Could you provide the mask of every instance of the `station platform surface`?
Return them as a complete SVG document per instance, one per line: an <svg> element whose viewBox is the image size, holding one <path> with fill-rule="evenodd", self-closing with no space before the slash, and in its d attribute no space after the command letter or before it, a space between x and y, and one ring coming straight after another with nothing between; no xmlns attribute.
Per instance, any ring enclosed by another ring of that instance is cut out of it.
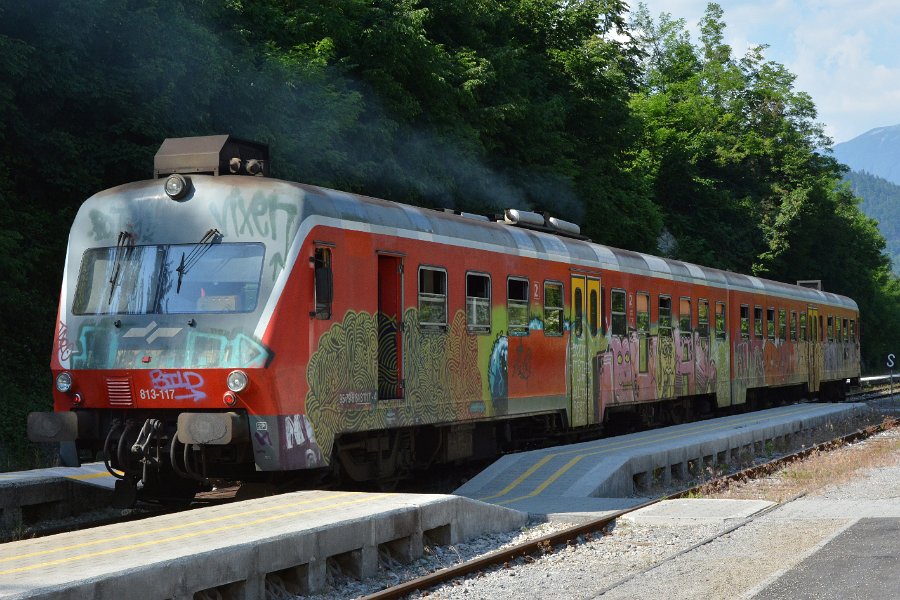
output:
<svg viewBox="0 0 900 600"><path fill-rule="evenodd" d="M330 560L361 579L377 571L379 553L389 552L406 561L422 555L424 543L452 544L483 534L517 529L527 522L527 514L455 496L324 491L304 491L215 506L136 521L0 545L0 598L118 599L136 597L146 600L192 598L195 593L214 589L230 598L264 598L267 578L278 577L279 584L299 594L320 591L324 585Z"/></svg>
<svg viewBox="0 0 900 600"><path fill-rule="evenodd" d="M721 464L740 461L747 454L762 453L814 429L867 410L866 404L854 403L829 404L811 403L787 406L575 444L506 455L459 488L454 493L482 501L560 520L584 520L640 504L645 499L640 496L641 489L657 483L668 484L674 478L685 479Z"/></svg>
<svg viewBox="0 0 900 600"><path fill-rule="evenodd" d="M56 467L5 473L0 473L0 491L4 488L17 485L28 484L55 479L66 479L108 489L114 489L115 479L106 469L102 462L85 463L79 467Z"/></svg>

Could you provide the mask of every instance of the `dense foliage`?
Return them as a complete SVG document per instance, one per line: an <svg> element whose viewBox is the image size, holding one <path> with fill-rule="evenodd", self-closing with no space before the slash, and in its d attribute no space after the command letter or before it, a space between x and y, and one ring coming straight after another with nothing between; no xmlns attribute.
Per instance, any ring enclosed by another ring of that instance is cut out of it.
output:
<svg viewBox="0 0 900 600"><path fill-rule="evenodd" d="M865 171L850 171L844 175L844 180L848 182L854 194L862 198L860 209L878 222L879 230L886 240L887 254L892 259L894 273L900 276L900 186L883 178Z"/></svg>
<svg viewBox="0 0 900 600"><path fill-rule="evenodd" d="M68 226L81 200L99 189L149 176L154 152L163 138L225 132L270 143L276 176L428 206L451 206L484 213L511 206L548 211L579 223L595 241L784 280L822 279L827 289L856 297L863 311L864 353L871 366L900 330L898 283L889 276L882 238L848 189L838 185L843 169L831 156L811 99L793 88L794 76L757 47L738 59L724 42L724 15L716 4L708 6L699 43L692 42L683 21L638 10L630 23L623 0L473 0L321 0L299 3L282 0L81 0L0 1L0 224L0 266L4 282L0 303L6 322L0 348L4 416L0 444L19 460L29 448L21 438L25 413L49 405L48 361Z"/></svg>

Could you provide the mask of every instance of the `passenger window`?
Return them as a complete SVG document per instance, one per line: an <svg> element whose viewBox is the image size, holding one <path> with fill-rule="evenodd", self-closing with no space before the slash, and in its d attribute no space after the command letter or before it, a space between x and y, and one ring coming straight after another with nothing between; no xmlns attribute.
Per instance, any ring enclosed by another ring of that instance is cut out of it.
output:
<svg viewBox="0 0 900 600"><path fill-rule="evenodd" d="M766 327L767 335L768 339L774 339L775 337L776 326L775 319L775 310L772 306L767 309L767 316Z"/></svg>
<svg viewBox="0 0 900 600"><path fill-rule="evenodd" d="M716 337L720 339L726 339L726 325L727 321L726 316L726 306L724 302L717 302L716 305L715 328L716 332Z"/></svg>
<svg viewBox="0 0 900 600"><path fill-rule="evenodd" d="M563 284L558 282L554 282L544 281L544 322L543 326L544 334L550 336L561 336L563 332Z"/></svg>
<svg viewBox="0 0 900 600"><path fill-rule="evenodd" d="M762 315L763 315L761 306L754 306L754 321L753 325L754 331L754 337L758 339L763 337L763 324Z"/></svg>
<svg viewBox="0 0 900 600"><path fill-rule="evenodd" d="M648 335L650 328L650 320L649 305L650 295L646 293L638 293L636 298L637 306L636 324L638 329L639 355L638 365L640 373L648 373L649 345Z"/></svg>
<svg viewBox="0 0 900 600"><path fill-rule="evenodd" d="M447 275L445 269L429 267L419 267L418 305L420 326L427 328L442 328L447 326Z"/></svg>
<svg viewBox="0 0 900 600"><path fill-rule="evenodd" d="M581 288L576 288L574 294L574 321L575 337L581 337L583 333L583 292Z"/></svg>
<svg viewBox="0 0 900 600"><path fill-rule="evenodd" d="M528 294L529 290L529 282L527 279L510 277L508 280L508 307L509 335L523 336L529 334L529 298Z"/></svg>
<svg viewBox="0 0 900 600"><path fill-rule="evenodd" d="M612 335L623 336L627 334L626 307L626 292L623 290L617 290L613 289L611 293L611 321Z"/></svg>
<svg viewBox="0 0 900 600"><path fill-rule="evenodd" d="M660 296L658 300L659 306L658 324L659 334L662 335L670 335L672 326L671 315L671 298L667 296Z"/></svg>
<svg viewBox="0 0 900 600"><path fill-rule="evenodd" d="M330 319L332 314L333 290L333 280L332 259L331 248L317 247L314 252L314 282L315 310L314 315L316 319L325 320Z"/></svg>
<svg viewBox="0 0 900 600"><path fill-rule="evenodd" d="M708 301L704 299L700 299L698 305L698 327L697 327L700 337L705 338L709 338L709 305Z"/></svg>
<svg viewBox="0 0 900 600"><path fill-rule="evenodd" d="M832 315L827 315L827 341L831 342L834 338L833 331L834 324Z"/></svg>
<svg viewBox="0 0 900 600"><path fill-rule="evenodd" d="M786 309L779 309L778 316L778 331L779 339L783 340L787 340L787 327Z"/></svg>
<svg viewBox="0 0 900 600"><path fill-rule="evenodd" d="M637 304L636 324L638 331L646 333L650 332L649 294L645 293L638 293L636 298Z"/></svg>
<svg viewBox="0 0 900 600"><path fill-rule="evenodd" d="M682 297L679 304L679 327L681 335L690 335L692 323L691 304L691 299Z"/></svg>
<svg viewBox="0 0 900 600"><path fill-rule="evenodd" d="M797 318L797 312L792 310L790 314L790 318L789 327L791 339L793 341L797 341L798 337L797 330L798 332L799 324Z"/></svg>
<svg viewBox="0 0 900 600"><path fill-rule="evenodd" d="M597 289L591 289L589 297L589 313L588 317L591 335L596 336L598 332L599 316L599 299Z"/></svg>
<svg viewBox="0 0 900 600"><path fill-rule="evenodd" d="M842 319L842 326L843 340L844 342L848 341L849 336L848 319Z"/></svg>
<svg viewBox="0 0 900 600"><path fill-rule="evenodd" d="M807 315L805 312L801 312L799 318L800 324L799 322L800 330L800 339L803 341L807 341Z"/></svg>
<svg viewBox="0 0 900 600"><path fill-rule="evenodd" d="M749 338L750 329L749 318L749 305L741 305L740 310L740 320L741 334L743 338Z"/></svg>
<svg viewBox="0 0 900 600"><path fill-rule="evenodd" d="M851 319L849 322L849 331L850 341L856 342L855 320Z"/></svg>
<svg viewBox="0 0 900 600"><path fill-rule="evenodd" d="M466 273L466 300L467 326L470 332L477 333L489 333L491 328L491 280L488 275L477 273Z"/></svg>

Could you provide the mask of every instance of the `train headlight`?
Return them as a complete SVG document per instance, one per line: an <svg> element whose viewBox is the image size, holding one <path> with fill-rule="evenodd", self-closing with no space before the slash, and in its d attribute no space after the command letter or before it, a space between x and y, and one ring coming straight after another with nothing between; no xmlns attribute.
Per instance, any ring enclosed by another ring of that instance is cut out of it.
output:
<svg viewBox="0 0 900 600"><path fill-rule="evenodd" d="M66 393L72 388L73 378L69 372L64 371L59 374L56 378L55 382L56 388L59 392Z"/></svg>
<svg viewBox="0 0 900 600"><path fill-rule="evenodd" d="M227 386L229 390L235 393L238 393L244 390L248 385L249 381L247 375L242 371L236 370L229 373L227 380Z"/></svg>
<svg viewBox="0 0 900 600"><path fill-rule="evenodd" d="M167 195L174 200L179 200L186 196L190 188L190 179L180 174L176 173L171 175L166 179L164 187Z"/></svg>

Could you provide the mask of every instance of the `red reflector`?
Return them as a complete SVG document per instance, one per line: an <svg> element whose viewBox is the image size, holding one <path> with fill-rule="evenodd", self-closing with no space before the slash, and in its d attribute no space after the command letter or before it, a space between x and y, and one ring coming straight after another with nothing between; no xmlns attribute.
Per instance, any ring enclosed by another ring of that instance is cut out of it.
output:
<svg viewBox="0 0 900 600"><path fill-rule="evenodd" d="M151 356L146 356L142 357L142 363L150 363L151 361Z"/></svg>

